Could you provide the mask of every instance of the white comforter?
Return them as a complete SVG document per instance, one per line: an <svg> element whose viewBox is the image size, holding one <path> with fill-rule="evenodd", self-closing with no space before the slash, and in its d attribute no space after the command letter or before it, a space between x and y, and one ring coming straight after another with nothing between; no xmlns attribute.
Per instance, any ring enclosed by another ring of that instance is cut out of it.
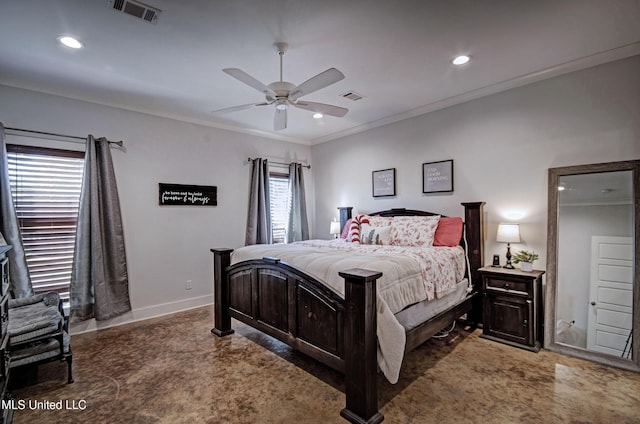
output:
<svg viewBox="0 0 640 424"><path fill-rule="evenodd" d="M353 268L359 268L382 272L382 276L377 282L377 311L378 363L386 378L393 384L397 382L403 358L406 339L405 330L393 315L408 306L418 302L444 296L453 290L456 283L464 277L465 263L464 250L460 247L413 247L362 245L339 240L313 240L288 244L247 246L233 251L231 259L232 264L251 259L259 259L265 257L274 257L302 269L308 274L325 283L344 296L344 281L337 273Z"/></svg>

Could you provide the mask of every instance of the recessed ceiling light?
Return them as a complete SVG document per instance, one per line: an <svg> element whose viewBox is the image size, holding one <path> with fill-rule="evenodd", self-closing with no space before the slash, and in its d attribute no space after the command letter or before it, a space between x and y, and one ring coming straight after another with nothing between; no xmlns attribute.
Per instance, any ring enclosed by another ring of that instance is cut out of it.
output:
<svg viewBox="0 0 640 424"><path fill-rule="evenodd" d="M466 55L460 55L453 59L452 62L455 65L462 65L467 63L470 59L470 57Z"/></svg>
<svg viewBox="0 0 640 424"><path fill-rule="evenodd" d="M323 114L321 113L315 113L314 115L313 113L313 118L318 119L319 119L323 118Z"/></svg>
<svg viewBox="0 0 640 424"><path fill-rule="evenodd" d="M74 49L79 49L83 47L83 43L76 39L76 38L69 36L60 36L59 38L58 36L58 41L65 46Z"/></svg>

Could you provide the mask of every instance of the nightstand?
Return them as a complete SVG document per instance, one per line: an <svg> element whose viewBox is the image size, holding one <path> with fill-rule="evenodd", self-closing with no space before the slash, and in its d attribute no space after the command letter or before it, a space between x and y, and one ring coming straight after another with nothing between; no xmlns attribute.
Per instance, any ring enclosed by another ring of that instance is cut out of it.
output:
<svg viewBox="0 0 640 424"><path fill-rule="evenodd" d="M524 272L518 269L511 269L492 267L483 267L478 270L482 276L483 330L481 337L504 343L536 352L540 350L542 341L543 329L543 315L541 294L543 270L534 270L530 272Z"/></svg>

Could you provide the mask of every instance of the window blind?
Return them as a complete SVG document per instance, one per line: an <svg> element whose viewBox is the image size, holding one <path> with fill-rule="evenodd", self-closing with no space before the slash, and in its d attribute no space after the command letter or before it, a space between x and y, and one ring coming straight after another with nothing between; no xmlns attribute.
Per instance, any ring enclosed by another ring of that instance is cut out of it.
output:
<svg viewBox="0 0 640 424"><path fill-rule="evenodd" d="M63 299L68 297L75 243L75 236L84 161L84 152L78 152L10 145L8 145L8 166L13 199L22 236L29 272L35 292L57 291Z"/></svg>
<svg viewBox="0 0 640 424"><path fill-rule="evenodd" d="M289 199L288 192L289 176L286 174L279 174L271 173L269 179L270 203L270 210L271 218L273 243L286 243L286 231L288 223Z"/></svg>

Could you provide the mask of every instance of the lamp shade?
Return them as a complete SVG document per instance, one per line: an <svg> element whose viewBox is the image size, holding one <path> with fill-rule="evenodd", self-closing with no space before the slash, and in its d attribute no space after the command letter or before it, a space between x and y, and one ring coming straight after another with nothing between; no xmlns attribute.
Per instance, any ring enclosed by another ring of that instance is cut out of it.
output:
<svg viewBox="0 0 640 424"><path fill-rule="evenodd" d="M520 243L520 235L519 224L515 223L501 223L498 227L496 242L516 243Z"/></svg>
<svg viewBox="0 0 640 424"><path fill-rule="evenodd" d="M339 222L334 220L334 221L331 222L330 229L330 234L335 235L335 234L339 234L341 229L340 228L340 224Z"/></svg>

